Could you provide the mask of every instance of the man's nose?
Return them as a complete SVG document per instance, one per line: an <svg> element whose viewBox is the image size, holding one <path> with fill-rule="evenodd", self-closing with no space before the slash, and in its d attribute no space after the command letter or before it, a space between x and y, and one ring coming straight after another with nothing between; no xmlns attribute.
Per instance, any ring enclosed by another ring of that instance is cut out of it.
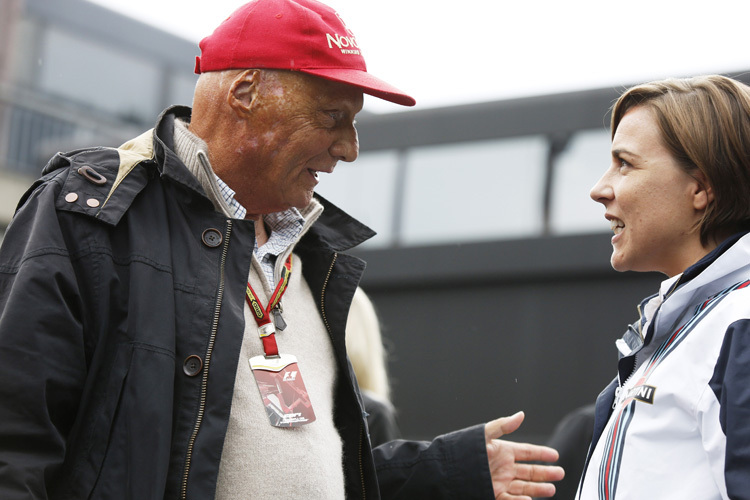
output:
<svg viewBox="0 0 750 500"><path fill-rule="evenodd" d="M358 137L356 129L352 126L350 129L343 131L331 146L330 151L331 156L341 161L352 162L357 159L359 151Z"/></svg>

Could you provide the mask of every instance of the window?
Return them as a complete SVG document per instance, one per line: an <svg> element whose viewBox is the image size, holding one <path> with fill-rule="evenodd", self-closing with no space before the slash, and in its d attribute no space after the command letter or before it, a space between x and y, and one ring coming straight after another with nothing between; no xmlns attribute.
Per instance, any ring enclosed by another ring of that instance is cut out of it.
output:
<svg viewBox="0 0 750 500"><path fill-rule="evenodd" d="M407 170L404 202L402 242L406 245L432 244L523 237L540 234L542 225L542 203L547 144L543 136L528 137L415 148L408 152Z"/></svg>
<svg viewBox="0 0 750 500"><path fill-rule="evenodd" d="M160 72L157 65L111 47L80 38L59 29L50 26L45 32L44 42L41 47L38 71L40 90L66 97L94 108L99 108L130 120L152 123L159 110Z"/></svg>
<svg viewBox="0 0 750 500"><path fill-rule="evenodd" d="M317 191L324 197L377 232L376 236L367 242L363 247L383 247L392 245L394 241L394 216L398 160L398 153L393 151L362 153L354 163L339 162L332 175L321 174Z"/></svg>
<svg viewBox="0 0 750 500"><path fill-rule="evenodd" d="M609 165L610 151L610 138L607 130L588 130L576 133L571 139L566 149L559 156L555 166L551 205L551 226L553 234L564 234L607 231L610 227L603 216L604 211L601 205L593 201L589 196L590 190Z"/></svg>

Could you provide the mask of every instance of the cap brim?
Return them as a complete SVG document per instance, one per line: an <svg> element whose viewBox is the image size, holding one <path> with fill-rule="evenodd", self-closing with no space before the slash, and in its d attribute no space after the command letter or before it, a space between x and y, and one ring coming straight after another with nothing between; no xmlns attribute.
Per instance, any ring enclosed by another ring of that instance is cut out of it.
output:
<svg viewBox="0 0 750 500"><path fill-rule="evenodd" d="M332 68L314 68L312 69L300 69L301 72L321 77L330 80L354 86L360 88L364 93L404 106L413 106L417 103L414 98L406 94L402 91L364 71L354 69Z"/></svg>

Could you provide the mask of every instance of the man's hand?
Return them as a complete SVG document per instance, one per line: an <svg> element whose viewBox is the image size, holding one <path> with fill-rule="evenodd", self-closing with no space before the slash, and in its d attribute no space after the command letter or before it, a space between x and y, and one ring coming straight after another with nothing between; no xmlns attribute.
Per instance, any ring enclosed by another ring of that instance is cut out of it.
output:
<svg viewBox="0 0 750 500"><path fill-rule="evenodd" d="M500 418L486 423L485 432L489 465L496 500L530 500L534 497L549 497L555 494L555 487L548 481L557 481L562 479L564 475L563 468L556 466L541 465L518 463L532 461L553 462L558 459L557 451L548 447L529 444L504 441L497 439L502 436L513 432L519 428L524 418L524 412L519 412L512 416Z"/></svg>

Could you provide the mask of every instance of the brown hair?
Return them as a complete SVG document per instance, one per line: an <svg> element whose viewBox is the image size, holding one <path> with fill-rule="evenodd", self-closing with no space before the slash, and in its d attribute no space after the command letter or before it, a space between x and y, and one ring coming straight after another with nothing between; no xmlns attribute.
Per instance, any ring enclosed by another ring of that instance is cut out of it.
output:
<svg viewBox="0 0 750 500"><path fill-rule="evenodd" d="M710 75L683 79L669 79L642 84L631 88L621 95L612 108L611 132L613 137L620 122L627 111L637 106L644 106L652 111L662 135L662 141L682 168L693 177L699 170L712 188L714 199L707 207L700 224L700 238L704 246L711 240L718 242L736 232L750 228L750 87L730 78L718 75Z"/></svg>

